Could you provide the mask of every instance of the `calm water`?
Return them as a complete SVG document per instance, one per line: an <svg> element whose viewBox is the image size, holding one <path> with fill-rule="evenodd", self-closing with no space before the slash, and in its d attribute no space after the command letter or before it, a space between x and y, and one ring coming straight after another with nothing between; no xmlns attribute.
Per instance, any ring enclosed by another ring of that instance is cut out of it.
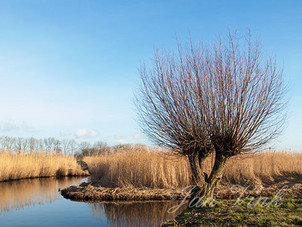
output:
<svg viewBox="0 0 302 227"><path fill-rule="evenodd" d="M176 214L170 214L166 211L171 207L176 205L180 202L170 201L172 202L154 202L94 203L75 202L63 198L58 191L59 188L64 188L70 185L76 185L87 179L75 178L65 178L61 179L45 178L43 179L32 179L0 183L0 226L92 226L157 226L168 219L172 219Z"/></svg>

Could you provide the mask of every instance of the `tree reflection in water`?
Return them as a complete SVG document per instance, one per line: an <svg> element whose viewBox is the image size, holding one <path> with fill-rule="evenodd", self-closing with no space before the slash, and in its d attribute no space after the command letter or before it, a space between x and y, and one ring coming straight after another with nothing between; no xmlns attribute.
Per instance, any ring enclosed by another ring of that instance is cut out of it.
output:
<svg viewBox="0 0 302 227"><path fill-rule="evenodd" d="M37 205L50 204L57 200L65 200L64 204L68 207L73 204L72 202L63 198L58 191L60 189L65 188L71 185L76 185L83 181L83 178L63 178L59 179L51 178L42 178L40 179L27 179L0 183L0 216L14 210L25 209ZM87 203L91 211L92 215L99 219L106 220L108 226L159 226L164 221L172 219L186 207L186 203L182 209L180 209L175 213L168 213L167 210L172 207L177 205L182 201L144 201L140 202L123 202L91 203ZM67 216L71 214L65 212L56 214L59 216L65 215L72 220L76 221L73 216ZM86 214L83 214L82 218L89 222L92 217ZM77 205L83 208L82 203ZM58 209L55 205L53 209ZM42 211L42 216L39 218L44 218ZM87 205L83 207L87 209ZM92 225L95 222L91 222Z"/></svg>
<svg viewBox="0 0 302 227"><path fill-rule="evenodd" d="M101 219L106 218L109 225L112 226L159 226L162 222L173 219L176 215L180 214L186 207L186 203L181 209L174 213L170 213L166 211L173 206L178 205L180 201L146 201L144 202L129 202L107 203L94 203L90 204L91 210L96 217Z"/></svg>
<svg viewBox="0 0 302 227"><path fill-rule="evenodd" d="M63 199L58 192L59 188L64 188L73 185L78 184L84 178L78 178L74 177L70 178L66 177L67 178L59 178L61 179L51 178L27 179L15 181L5 182L0 182L0 214L4 212L8 212L11 210L23 209L23 208L40 204L51 203L59 199Z"/></svg>

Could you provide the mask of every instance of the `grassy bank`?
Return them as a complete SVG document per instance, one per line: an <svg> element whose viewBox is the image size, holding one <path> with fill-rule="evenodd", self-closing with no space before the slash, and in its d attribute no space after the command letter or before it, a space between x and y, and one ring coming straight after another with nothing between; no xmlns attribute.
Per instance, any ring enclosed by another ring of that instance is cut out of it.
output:
<svg viewBox="0 0 302 227"><path fill-rule="evenodd" d="M273 203L269 207L268 205L273 198L269 198L266 204L261 205L261 203L256 204L256 200L249 204L250 200L247 200L233 207L237 200L217 200L212 208L206 207L202 207L185 211L174 220L167 222L162 226L302 226L302 200L300 196L296 198L285 198L278 202L277 204Z"/></svg>
<svg viewBox="0 0 302 227"><path fill-rule="evenodd" d="M83 171L77 163L76 159L72 156L65 155L59 154L55 154L40 152L19 152L18 154L7 151L0 151L0 181L5 181L22 179L27 178L47 177L56 176L66 176L87 175L88 173Z"/></svg>

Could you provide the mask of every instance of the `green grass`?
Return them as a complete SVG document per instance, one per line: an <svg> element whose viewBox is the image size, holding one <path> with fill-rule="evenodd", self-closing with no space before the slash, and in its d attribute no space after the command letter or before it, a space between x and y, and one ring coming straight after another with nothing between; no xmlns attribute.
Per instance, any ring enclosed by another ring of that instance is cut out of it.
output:
<svg viewBox="0 0 302 227"><path fill-rule="evenodd" d="M269 206L267 206L272 198L269 199L265 206L253 203L249 205L250 197L247 200L234 207L233 206L236 200L230 200L222 199L216 201L215 206L211 208L207 207L203 207L186 210L173 221L168 222L163 226L302 226L302 198L284 198L278 201L278 207L275 207L275 203L273 203ZM254 201L258 201L258 197L252 201Z"/></svg>

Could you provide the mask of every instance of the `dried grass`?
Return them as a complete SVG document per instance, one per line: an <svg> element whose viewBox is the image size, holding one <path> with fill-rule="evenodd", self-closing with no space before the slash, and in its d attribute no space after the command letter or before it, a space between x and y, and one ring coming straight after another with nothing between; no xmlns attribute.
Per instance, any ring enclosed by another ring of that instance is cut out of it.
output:
<svg viewBox="0 0 302 227"><path fill-rule="evenodd" d="M76 159L72 156L63 155L59 154L47 154L43 152L31 152L29 153L21 152L18 154L13 153L9 151L0 151L0 181L16 180L20 179L42 177L63 176L87 175L87 172L82 171L81 167L77 164Z"/></svg>
<svg viewBox="0 0 302 227"><path fill-rule="evenodd" d="M105 187L117 187L129 186L140 187L163 188L176 188L183 187L190 184L190 170L187 157L178 155L159 148L150 148L143 146L130 146L121 149L113 154L95 157L87 157L84 159L88 164L93 182L98 182ZM229 183L242 185L253 182L256 183L269 184L285 180L301 180L302 174L302 154L298 153L278 152L270 151L253 154L248 154L236 156L227 161L224 173L223 181ZM213 164L213 157L209 157L206 161L205 170L208 174Z"/></svg>
<svg viewBox="0 0 302 227"><path fill-rule="evenodd" d="M88 164L92 180L101 182L102 186L111 187L119 186L119 187L131 185L136 187L167 188L184 187L190 180L189 164L186 158L166 151L158 148L150 148L143 146L129 146L120 149L113 154L96 157L87 157L83 160Z"/></svg>
<svg viewBox="0 0 302 227"><path fill-rule="evenodd" d="M253 154L236 156L230 159L227 163L224 173L224 181L226 181L235 184L243 184L255 182L263 184L271 184L283 181L302 181L302 153L298 153L281 151L266 151L262 152Z"/></svg>

